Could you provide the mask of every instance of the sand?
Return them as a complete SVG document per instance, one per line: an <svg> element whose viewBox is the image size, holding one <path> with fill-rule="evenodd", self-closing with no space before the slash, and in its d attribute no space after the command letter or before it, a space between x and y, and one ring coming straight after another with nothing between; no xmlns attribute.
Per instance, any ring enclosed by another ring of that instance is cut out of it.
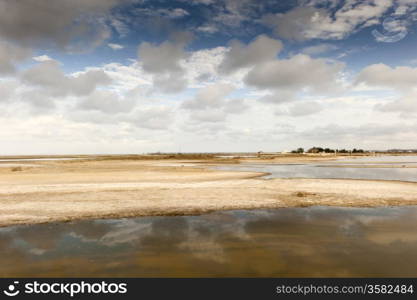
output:
<svg viewBox="0 0 417 300"><path fill-rule="evenodd" d="M320 205L366 207L396 205L417 205L417 183L389 181L330 179L275 179L267 180L260 177L263 173L217 171L195 166L221 163L214 161L192 161L193 167L188 166L189 161L167 160L113 160L55 161L31 162L27 165L21 163L21 169L7 168L0 168L0 226L4 226L95 218L114 218L139 216L200 214L218 210L271 208ZM311 158L292 158L274 159L274 163L302 162L311 161ZM314 161L327 159L314 157Z"/></svg>

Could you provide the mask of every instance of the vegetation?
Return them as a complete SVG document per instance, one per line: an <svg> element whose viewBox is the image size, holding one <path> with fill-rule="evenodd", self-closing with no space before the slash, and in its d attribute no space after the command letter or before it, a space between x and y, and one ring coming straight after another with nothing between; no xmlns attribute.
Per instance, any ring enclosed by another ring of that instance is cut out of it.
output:
<svg viewBox="0 0 417 300"><path fill-rule="evenodd" d="M336 149L317 147L312 147L305 152L303 148L299 148L295 150L291 151L291 153L356 153L364 153L366 152L362 149L357 149L355 148L351 150L341 149Z"/></svg>

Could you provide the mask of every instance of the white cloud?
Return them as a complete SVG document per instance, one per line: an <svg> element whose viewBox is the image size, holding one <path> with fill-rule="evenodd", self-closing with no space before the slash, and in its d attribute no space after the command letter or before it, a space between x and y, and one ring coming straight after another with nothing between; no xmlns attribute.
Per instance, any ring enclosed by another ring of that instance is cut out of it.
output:
<svg viewBox="0 0 417 300"><path fill-rule="evenodd" d="M110 30L106 24L106 19L110 13L110 9L122 1L114 0L88 0L90 1L70 0L51 1L45 0L34 0L16 1L0 0L0 38L26 45L36 45L40 46L43 43L51 43L69 51L78 51L93 48L99 45L110 36Z"/></svg>
<svg viewBox="0 0 417 300"><path fill-rule="evenodd" d="M229 73L245 67L250 67L263 62L273 60L282 49L283 45L280 41L270 38L264 35L260 35L247 45L243 45L240 41L234 40L230 43L230 50L226 54L219 69L225 73Z"/></svg>
<svg viewBox="0 0 417 300"><path fill-rule="evenodd" d="M274 91L265 95L260 97L258 101L266 103L277 104L288 102L290 102L296 99L296 95L297 93L296 91L288 90L281 90L277 91Z"/></svg>
<svg viewBox="0 0 417 300"><path fill-rule="evenodd" d="M0 74L13 74L16 70L16 64L21 62L30 57L31 51L27 49L13 45L12 44L0 41Z"/></svg>
<svg viewBox="0 0 417 300"><path fill-rule="evenodd" d="M323 109L322 105L316 102L312 101L306 101L308 102L303 102L297 103L291 106L288 111L288 114L294 117L298 117L311 115L316 114L322 111Z"/></svg>
<svg viewBox="0 0 417 300"><path fill-rule="evenodd" d="M32 57L33 60L38 62L42 62L54 60L47 55L42 55L40 56Z"/></svg>
<svg viewBox="0 0 417 300"><path fill-rule="evenodd" d="M391 67L384 64L374 64L363 69L358 75L356 79L356 84L375 89L386 89L391 90L399 94L398 98L394 100L389 100L384 103L379 103L375 106L375 110L383 112L399 113L403 117L414 117L417 113L417 89L416 85L417 79L417 68L415 68L404 66Z"/></svg>
<svg viewBox="0 0 417 300"><path fill-rule="evenodd" d="M358 83L364 83L370 86L386 88L390 88L402 90L407 90L415 88L415 85L417 81L417 68L414 68L406 66L391 67L384 64L373 64L363 69L358 75L356 81Z"/></svg>
<svg viewBox="0 0 417 300"><path fill-rule="evenodd" d="M100 91L95 91L87 97L81 99L78 104L78 109L93 110L97 110L109 114L116 114L122 112L128 112L132 110L136 103L133 99L126 98L122 98L117 94L113 92L104 90Z"/></svg>
<svg viewBox="0 0 417 300"><path fill-rule="evenodd" d="M277 35L283 38L296 40L317 39L334 39L339 40L356 31L379 23L380 18L393 4L392 0L368 0L364 1L352 0L344 2L335 12L322 8L317 8L313 6L299 6L285 13L271 14L266 15L263 19L264 23L272 27Z"/></svg>
<svg viewBox="0 0 417 300"><path fill-rule="evenodd" d="M133 11L137 14L137 15L142 17L144 16L155 17L164 18L168 18L173 19L182 18L189 15L188 11L182 8L175 8L171 9L163 8L154 9L148 8L138 8Z"/></svg>
<svg viewBox="0 0 417 300"><path fill-rule="evenodd" d="M200 89L194 98L184 101L181 106L182 108L190 111L191 120L197 120L203 122L217 122L224 121L228 114L237 114L241 113L247 109L247 106L242 99L231 99L227 97L235 90L235 87L229 84L225 84L217 83L218 84L213 84Z"/></svg>
<svg viewBox="0 0 417 300"><path fill-rule="evenodd" d="M0 78L0 102L5 102L9 100L13 95L18 86L18 82L17 82L14 80L1 80Z"/></svg>
<svg viewBox="0 0 417 300"><path fill-rule="evenodd" d="M246 84L262 89L297 91L307 90L311 92L320 93L324 93L337 90L338 86L337 81L339 77L339 73L343 70L344 65L341 63L329 63L323 59L314 59L306 55L298 54L288 59L276 60L256 65L247 75L245 79Z"/></svg>
<svg viewBox="0 0 417 300"><path fill-rule="evenodd" d="M169 108L165 106L156 106L152 107L144 107L136 109L131 115L128 120L136 126L141 128L145 128L153 130L162 130L169 129L172 125L175 120L173 111Z"/></svg>
<svg viewBox="0 0 417 300"><path fill-rule="evenodd" d="M180 63L181 60L186 58L188 54L186 53L184 49L186 45L190 40L189 36L183 36L185 37L174 41L166 41L161 44L157 45L146 42L144 42L139 46L138 53L139 58L142 63L144 70L148 72L157 74L173 72L181 72L182 70Z"/></svg>
<svg viewBox="0 0 417 300"><path fill-rule="evenodd" d="M115 50L120 50L124 48L125 47L119 44L112 43L108 43L107 46L111 48L111 49L117 51Z"/></svg>
<svg viewBox="0 0 417 300"><path fill-rule="evenodd" d="M164 92L177 92L181 91L186 87L187 81L185 78L185 69L180 63L190 55L185 51L185 47L193 36L188 33L180 32L173 35L173 41L166 41L161 44L157 45L146 42L144 42L139 46L138 51L139 60L142 64L143 70L152 74L154 78L154 87Z"/></svg>
<svg viewBox="0 0 417 300"><path fill-rule="evenodd" d="M104 71L100 70L94 70L94 69L71 76L66 75L60 68L59 62L52 60L46 60L23 72L21 76L22 81L27 84L30 85L45 89L46 92L56 96L76 95L80 96L89 94L95 90L97 86L109 84L111 81Z"/></svg>
<svg viewBox="0 0 417 300"><path fill-rule="evenodd" d="M312 46L306 47L302 49L302 53L309 55L318 55L333 51L337 49L339 48L335 45L329 44L322 43L324 44L319 44Z"/></svg>
<svg viewBox="0 0 417 300"><path fill-rule="evenodd" d="M233 86L226 84L214 84L201 89L194 98L186 101L182 105L182 107L187 109L196 110L210 108L217 108L223 106L224 102L224 98L230 94L235 88Z"/></svg>

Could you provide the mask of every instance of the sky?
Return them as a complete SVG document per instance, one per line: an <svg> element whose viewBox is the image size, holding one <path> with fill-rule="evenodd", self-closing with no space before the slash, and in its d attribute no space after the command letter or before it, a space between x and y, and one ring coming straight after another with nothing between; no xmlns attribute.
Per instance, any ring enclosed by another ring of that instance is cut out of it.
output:
<svg viewBox="0 0 417 300"><path fill-rule="evenodd" d="M228 152L287 151L301 147L361 148L368 149L417 148L417 0L263 0L0 0L0 155L51 154L112 154L162 152Z"/></svg>

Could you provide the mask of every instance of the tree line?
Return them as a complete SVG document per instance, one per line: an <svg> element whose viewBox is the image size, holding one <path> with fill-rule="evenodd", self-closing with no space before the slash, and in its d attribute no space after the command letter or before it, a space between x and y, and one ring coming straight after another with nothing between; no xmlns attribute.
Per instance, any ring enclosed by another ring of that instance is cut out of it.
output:
<svg viewBox="0 0 417 300"><path fill-rule="evenodd" d="M306 152L303 147L302 149L301 147L294 150L290 152L293 153L338 153L363 153L367 152L362 149L353 148L352 150L340 149L336 149L317 147L313 147L309 149Z"/></svg>

